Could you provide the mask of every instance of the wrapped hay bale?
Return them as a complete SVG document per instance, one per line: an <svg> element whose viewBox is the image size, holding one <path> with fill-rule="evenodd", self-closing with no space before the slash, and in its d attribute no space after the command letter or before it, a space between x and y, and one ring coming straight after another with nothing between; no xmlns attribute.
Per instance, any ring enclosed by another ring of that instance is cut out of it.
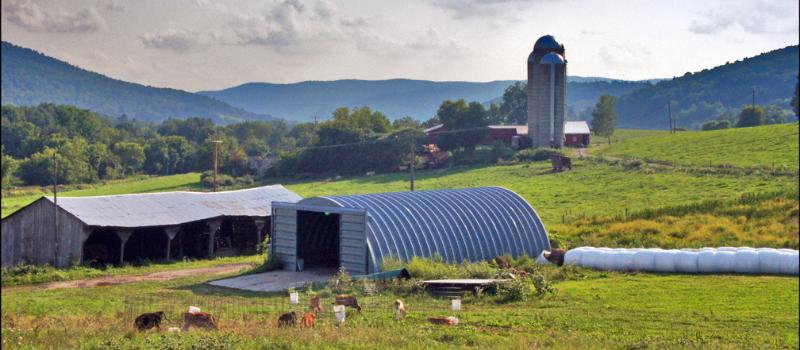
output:
<svg viewBox="0 0 800 350"><path fill-rule="evenodd" d="M715 273L730 273L734 272L735 257L736 251L717 251L716 255L715 266Z"/></svg>
<svg viewBox="0 0 800 350"><path fill-rule="evenodd" d="M785 251L781 251L780 261L781 259L780 268L780 273L787 275L796 275L800 274L799 267L800 269L800 256L798 255L798 251L793 251L789 252Z"/></svg>
<svg viewBox="0 0 800 350"><path fill-rule="evenodd" d="M633 258L633 270L638 271L655 271L655 251L653 250L646 249L636 252Z"/></svg>
<svg viewBox="0 0 800 350"><path fill-rule="evenodd" d="M568 250L565 255L564 262L565 265L578 265L578 266L582 265L582 258L583 253L587 250L583 247L579 247L574 249Z"/></svg>
<svg viewBox="0 0 800 350"><path fill-rule="evenodd" d="M782 253L775 249L758 249L759 267L760 273L765 274L781 274L781 255Z"/></svg>
<svg viewBox="0 0 800 350"><path fill-rule="evenodd" d="M634 271L634 258L637 252L631 249L624 249L615 252L615 255L613 261L613 270L620 271Z"/></svg>
<svg viewBox="0 0 800 350"><path fill-rule="evenodd" d="M717 252L713 249L709 249L705 250L705 248L698 253L697 262L698 273L718 273L716 265L716 256Z"/></svg>
<svg viewBox="0 0 800 350"><path fill-rule="evenodd" d="M698 273L698 253L694 251L688 250L682 250L675 253L675 268L676 272L687 273L691 273L695 274Z"/></svg>
<svg viewBox="0 0 800 350"><path fill-rule="evenodd" d="M757 274L760 272L759 261L759 255L755 249L750 249L744 248L736 251L735 255L734 272L738 273L749 274Z"/></svg>
<svg viewBox="0 0 800 350"><path fill-rule="evenodd" d="M675 272L675 259L677 252L673 250L663 250L655 253L654 270L652 271L661 272Z"/></svg>

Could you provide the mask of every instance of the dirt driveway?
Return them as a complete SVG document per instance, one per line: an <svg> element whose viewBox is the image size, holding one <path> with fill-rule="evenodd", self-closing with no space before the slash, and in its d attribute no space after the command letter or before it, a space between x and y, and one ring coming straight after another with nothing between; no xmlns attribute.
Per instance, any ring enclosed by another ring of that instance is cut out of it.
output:
<svg viewBox="0 0 800 350"><path fill-rule="evenodd" d="M197 275L220 275L238 272L252 267L254 265L242 263L243 264L230 264L204 268L184 269L170 270L137 275L107 276L79 280L51 282L35 285L3 288L3 291L38 290L45 290L67 288L88 288L102 286L107 286L137 282L156 281L164 281Z"/></svg>
<svg viewBox="0 0 800 350"><path fill-rule="evenodd" d="M237 277L209 282L211 285L251 291L259 291L272 292L285 290L288 288L294 288L302 286L308 283L321 282L326 281L336 273L336 269L309 269L304 271L292 271L278 270L269 272Z"/></svg>

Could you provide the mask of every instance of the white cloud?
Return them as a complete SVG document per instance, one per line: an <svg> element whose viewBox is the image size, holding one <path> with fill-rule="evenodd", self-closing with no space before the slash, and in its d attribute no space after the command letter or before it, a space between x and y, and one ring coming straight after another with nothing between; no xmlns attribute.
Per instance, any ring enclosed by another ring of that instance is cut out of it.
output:
<svg viewBox="0 0 800 350"><path fill-rule="evenodd" d="M514 12L526 7L532 3L532 1L526 0L427 0L427 2L434 6L447 11L456 19L463 19L471 17L495 16L499 14L506 14L510 17L514 17Z"/></svg>
<svg viewBox="0 0 800 350"><path fill-rule="evenodd" d="M776 1L761 1L745 5L731 4L733 6L719 6L700 12L687 28L692 32L698 34L716 34L737 28L749 34L761 34L797 32L798 24L796 18L797 12L796 3Z"/></svg>
<svg viewBox="0 0 800 350"><path fill-rule="evenodd" d="M184 29L180 30L171 29L161 33L153 34L146 33L141 36L142 43L149 48L173 50L174 51L186 51L191 49L200 43L200 34L193 31Z"/></svg>
<svg viewBox="0 0 800 350"><path fill-rule="evenodd" d="M99 30L104 25L105 21L96 10L94 7L90 6L79 11L71 13L50 10L46 8L42 8L39 4L31 0L9 0L3 7L3 14L8 21L21 27L31 31L63 33L77 33L94 32Z"/></svg>

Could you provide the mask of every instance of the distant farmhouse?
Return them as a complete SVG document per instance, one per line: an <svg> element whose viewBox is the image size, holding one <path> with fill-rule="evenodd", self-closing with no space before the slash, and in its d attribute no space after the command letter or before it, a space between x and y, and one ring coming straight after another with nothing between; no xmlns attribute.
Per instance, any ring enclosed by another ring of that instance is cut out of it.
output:
<svg viewBox="0 0 800 350"><path fill-rule="evenodd" d="M86 197L58 197L56 206L52 197L43 197L2 220L2 266L11 266L25 262L63 267L78 263L118 264L142 260L167 260L186 257L196 258L253 253L269 232L271 224L272 201L297 202L303 198L280 185L274 185L243 190L211 193L191 192L173 192Z"/></svg>
<svg viewBox="0 0 800 350"><path fill-rule="evenodd" d="M590 140L590 130L586 121L566 121L566 68L565 49L552 35L546 35L537 40L527 60L527 125L488 125L487 137L480 144L489 145L501 141L515 148L530 145L534 147L586 147ZM425 130L428 143L436 143L438 134L445 131L444 125L440 124Z"/></svg>

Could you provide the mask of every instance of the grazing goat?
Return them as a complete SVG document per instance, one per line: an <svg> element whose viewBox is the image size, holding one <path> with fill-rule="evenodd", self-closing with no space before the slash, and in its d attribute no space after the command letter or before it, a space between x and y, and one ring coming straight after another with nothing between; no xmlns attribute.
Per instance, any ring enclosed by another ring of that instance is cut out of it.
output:
<svg viewBox="0 0 800 350"><path fill-rule="evenodd" d="M323 311L321 303L321 299L320 296L316 296L312 298L311 298L309 302L310 306L312 312L317 313L319 313Z"/></svg>
<svg viewBox="0 0 800 350"><path fill-rule="evenodd" d="M183 315L184 322L182 328L183 331L187 331L190 327L194 327L199 328L210 330L217 330L218 326L216 318L212 314L204 312L194 312L196 313L185 312Z"/></svg>
<svg viewBox="0 0 800 350"><path fill-rule="evenodd" d="M451 316L447 317L429 317L427 318L428 322L433 323L431 324L452 325L457 325L459 320L455 317Z"/></svg>
<svg viewBox="0 0 800 350"><path fill-rule="evenodd" d="M278 322L278 326L281 327L294 327L296 324L296 318L297 320L296 313L293 311L289 313L285 313L279 316Z"/></svg>
<svg viewBox="0 0 800 350"><path fill-rule="evenodd" d="M138 316L135 320L135 324L136 328L140 331L144 331L150 329L154 327L160 330L160 324L162 320L165 316L163 311L159 311L152 313L145 313Z"/></svg>
<svg viewBox="0 0 800 350"><path fill-rule="evenodd" d="M306 312L301 320L300 325L303 328L313 328L315 324L315 317L316 319L315 313L311 312Z"/></svg>
<svg viewBox="0 0 800 350"><path fill-rule="evenodd" d="M359 306L358 302L356 298L356 297L349 295L337 295L335 300L334 305L343 305L354 308L360 313L362 310L361 306Z"/></svg>
<svg viewBox="0 0 800 350"><path fill-rule="evenodd" d="M406 308L405 310L404 303L399 299L398 299L394 301L395 307L395 319L398 320L404 319L406 315Z"/></svg>

